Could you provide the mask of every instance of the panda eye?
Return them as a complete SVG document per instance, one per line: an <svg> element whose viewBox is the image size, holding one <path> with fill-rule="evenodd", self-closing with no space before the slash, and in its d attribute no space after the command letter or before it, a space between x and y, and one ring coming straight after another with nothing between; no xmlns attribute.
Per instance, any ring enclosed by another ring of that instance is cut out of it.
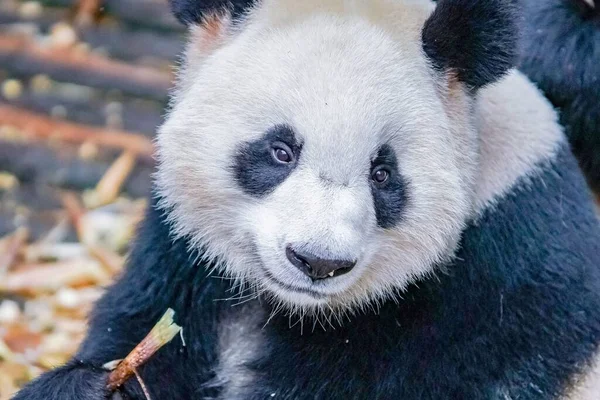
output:
<svg viewBox="0 0 600 400"><path fill-rule="evenodd" d="M381 186L385 185L388 181L390 177L391 174L388 168L384 166L380 166L373 169L371 174L371 178L376 185Z"/></svg>
<svg viewBox="0 0 600 400"><path fill-rule="evenodd" d="M294 161L294 157L292 151L288 146L283 143L278 142L272 145L271 153L273 158L277 163L284 164L288 164Z"/></svg>

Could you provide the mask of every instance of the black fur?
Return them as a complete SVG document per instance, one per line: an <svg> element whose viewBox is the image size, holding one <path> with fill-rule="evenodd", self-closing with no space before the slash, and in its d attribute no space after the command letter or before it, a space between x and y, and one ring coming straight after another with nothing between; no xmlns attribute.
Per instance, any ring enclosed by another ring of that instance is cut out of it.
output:
<svg viewBox="0 0 600 400"><path fill-rule="evenodd" d="M237 182L245 192L254 196L260 197L269 193L285 180L296 167L302 148L301 144L297 141L292 128L282 125L273 128L261 138L253 142L247 144L236 154L235 161L233 168ZM276 162L272 156L272 147L278 142L282 142L290 148L295 158L294 162L287 164L281 164Z"/></svg>
<svg viewBox="0 0 600 400"><path fill-rule="evenodd" d="M426 22L422 32L423 48L436 69L453 73L471 89L477 89L502 77L516 62L518 34L516 6L512 3L516 0L440 0L432 16Z"/></svg>
<svg viewBox="0 0 600 400"><path fill-rule="evenodd" d="M266 340L257 361L245 366L256 373L242 393L227 399L253 400L276 399L331 399L480 400L509 398L524 400L556 399L571 376L585 366L600 343L600 227L593 210L586 185L570 152L566 148L544 173L517 185L513 191L464 233L461 249L454 263L443 267L436 277L420 281L405 292L399 302L386 302L377 312L370 311L345 319L342 328L311 331L311 320L290 328L287 316L276 316L262 330ZM178 338L161 350L140 372L153 398L166 400L220 398L225 381L215 380L219 353L218 328L229 317L247 318L249 310L218 299L230 297L228 281L207 277L208 265L194 263L198 255L188 253L186 241L173 241L160 211L150 208L124 275L106 294L95 308L88 336L76 358L83 363L77 370L59 369L42 376L19 394L16 400L91 400L104 398L99 390L84 398L85 388L97 388L98 377L95 367L126 355L170 306L176 310L176 321L183 326L187 347ZM145 399L134 379L122 390L129 399ZM251 326L260 331L270 310L267 302L253 302L253 307L264 307L266 315ZM89 365L89 375L79 370Z"/></svg>
<svg viewBox="0 0 600 400"><path fill-rule="evenodd" d="M173 13L182 24L186 25L200 23L205 16L212 14L217 14L224 11L230 12L234 20L240 18L257 0L169 0Z"/></svg>
<svg viewBox="0 0 600 400"><path fill-rule="evenodd" d="M592 9L581 0L522 0L524 4L524 23L519 68L535 82L555 106L559 108L562 123L565 127L573 149L593 188L600 194L600 2L596 1L596 8Z"/></svg>
<svg viewBox="0 0 600 400"><path fill-rule="evenodd" d="M108 372L102 368L81 362L73 361L68 364L38 378L35 385L31 385L25 388L14 399L42 399L46 400L73 399L108 399L110 394L106 388L106 384L108 377Z"/></svg>
<svg viewBox="0 0 600 400"><path fill-rule="evenodd" d="M373 184L372 191L378 225L383 228L390 228L397 224L401 219L402 213L406 206L408 198L407 191L407 185L398 168L398 164L395 152L388 144L381 148L377 158L372 162L373 166L384 164L390 168L391 172L389 180L384 187L380 188Z"/></svg>

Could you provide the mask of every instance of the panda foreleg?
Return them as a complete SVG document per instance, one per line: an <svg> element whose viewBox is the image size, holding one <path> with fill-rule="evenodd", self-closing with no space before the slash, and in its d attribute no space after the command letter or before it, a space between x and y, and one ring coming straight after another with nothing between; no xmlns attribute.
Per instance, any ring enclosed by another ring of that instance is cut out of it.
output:
<svg viewBox="0 0 600 400"><path fill-rule="evenodd" d="M44 374L21 390L13 400L82 400L80 399L93 400L118 399L118 395L111 396L106 387L108 372L105 370L74 361L64 366Z"/></svg>

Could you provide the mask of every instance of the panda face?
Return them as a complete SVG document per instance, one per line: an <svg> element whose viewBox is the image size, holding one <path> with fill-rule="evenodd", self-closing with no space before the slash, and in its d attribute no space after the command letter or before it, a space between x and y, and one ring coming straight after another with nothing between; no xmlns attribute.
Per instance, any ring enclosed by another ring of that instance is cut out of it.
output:
<svg viewBox="0 0 600 400"><path fill-rule="evenodd" d="M301 312L362 306L368 301L389 296L412 281L433 272L436 265L452 256L471 210L478 142L470 118L471 100L463 85L435 71L422 49L421 30L432 9L419 1L400 6L383 0L363 10L331 9L320 12L323 2L314 2L312 8L282 1L275 6L256 8L241 25L232 28L226 15L216 22L193 28L185 66L181 74L172 109L158 137L160 167L156 178L164 209L168 212L176 235L189 237L207 258L220 260L221 272L238 279L243 286Z"/></svg>

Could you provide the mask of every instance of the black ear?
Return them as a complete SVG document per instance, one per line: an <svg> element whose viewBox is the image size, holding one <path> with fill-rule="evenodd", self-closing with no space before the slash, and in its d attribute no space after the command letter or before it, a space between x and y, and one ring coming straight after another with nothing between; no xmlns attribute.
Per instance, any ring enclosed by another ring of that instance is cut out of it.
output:
<svg viewBox="0 0 600 400"><path fill-rule="evenodd" d="M436 9L425 24L422 32L423 48L437 70L454 72L459 80L464 83L471 89L477 89L502 77L516 63L518 34L517 8L514 0L438 0Z"/></svg>
<svg viewBox="0 0 600 400"><path fill-rule="evenodd" d="M186 25L200 23L204 17L214 14L225 12L229 12L234 20L242 16L257 0L169 0L171 6L171 10L180 22Z"/></svg>

